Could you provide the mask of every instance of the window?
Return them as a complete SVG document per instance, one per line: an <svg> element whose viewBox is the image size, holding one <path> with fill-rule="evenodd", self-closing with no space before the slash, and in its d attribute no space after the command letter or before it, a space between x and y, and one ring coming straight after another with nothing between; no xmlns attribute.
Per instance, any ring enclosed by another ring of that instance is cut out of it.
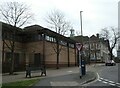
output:
<svg viewBox="0 0 120 88"><path fill-rule="evenodd" d="M70 42L69 47L74 48L74 44L71 44Z"/></svg>
<svg viewBox="0 0 120 88"><path fill-rule="evenodd" d="M92 42L90 45L90 47L93 51L94 47L92 46L94 46Z"/></svg>
<svg viewBox="0 0 120 88"><path fill-rule="evenodd" d="M46 40L52 42L56 42L56 39L53 37L46 35Z"/></svg>
<svg viewBox="0 0 120 88"><path fill-rule="evenodd" d="M47 34L45 39L48 41L50 41L49 35L48 37Z"/></svg>
<svg viewBox="0 0 120 88"><path fill-rule="evenodd" d="M40 34L38 36L38 40L41 40L42 38Z"/></svg>
<svg viewBox="0 0 120 88"><path fill-rule="evenodd" d="M89 44L85 43L87 44L84 44L84 47L86 50L89 49Z"/></svg>
<svg viewBox="0 0 120 88"><path fill-rule="evenodd" d="M61 40L59 43L62 45L66 45L65 46L68 44L66 42Z"/></svg>
<svg viewBox="0 0 120 88"><path fill-rule="evenodd" d="M39 35L37 34L35 35L33 35L33 41L35 41L39 40Z"/></svg>
<svg viewBox="0 0 120 88"><path fill-rule="evenodd" d="M13 37L11 33L5 32L7 33L3 33L5 34L3 35L5 39L11 39L9 40L13 39Z"/></svg>
<svg viewBox="0 0 120 88"><path fill-rule="evenodd" d="M55 37L54 39L53 39L55 43L56 41Z"/></svg>

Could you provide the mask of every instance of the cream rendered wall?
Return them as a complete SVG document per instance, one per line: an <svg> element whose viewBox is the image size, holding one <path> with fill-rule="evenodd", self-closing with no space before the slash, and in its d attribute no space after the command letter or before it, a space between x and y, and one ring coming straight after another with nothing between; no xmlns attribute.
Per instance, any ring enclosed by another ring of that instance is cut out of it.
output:
<svg viewBox="0 0 120 88"><path fill-rule="evenodd" d="M120 0L118 3L118 30L120 36ZM118 50L120 50L119 48L120 46L120 40L119 38L118 45Z"/></svg>

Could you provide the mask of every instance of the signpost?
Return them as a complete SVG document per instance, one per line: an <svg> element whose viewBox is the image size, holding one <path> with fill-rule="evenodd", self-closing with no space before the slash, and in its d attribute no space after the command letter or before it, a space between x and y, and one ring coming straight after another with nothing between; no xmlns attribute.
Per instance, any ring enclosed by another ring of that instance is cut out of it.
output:
<svg viewBox="0 0 120 88"><path fill-rule="evenodd" d="M0 84L3 84L2 83L2 57L3 59L2 52L2 45L3 47L2 40L2 23L0 21ZM2 85L0 85L1 88Z"/></svg>
<svg viewBox="0 0 120 88"><path fill-rule="evenodd" d="M79 57L78 56L79 61L79 65L80 73L80 78L82 78L82 65L81 56L80 52L83 46L81 43L76 43L76 47L78 51Z"/></svg>
<svg viewBox="0 0 120 88"><path fill-rule="evenodd" d="M118 81L120 84L120 63L118 63ZM118 61L120 61L120 50L118 50L117 53Z"/></svg>
<svg viewBox="0 0 120 88"><path fill-rule="evenodd" d="M87 74L86 73L85 64L85 60L83 58L83 53L84 55L83 50L83 37L82 24L82 12L84 11L80 11L80 15L81 27L81 43L76 43L76 47L78 51L79 55L79 62L80 74L80 79L82 76L83 75Z"/></svg>

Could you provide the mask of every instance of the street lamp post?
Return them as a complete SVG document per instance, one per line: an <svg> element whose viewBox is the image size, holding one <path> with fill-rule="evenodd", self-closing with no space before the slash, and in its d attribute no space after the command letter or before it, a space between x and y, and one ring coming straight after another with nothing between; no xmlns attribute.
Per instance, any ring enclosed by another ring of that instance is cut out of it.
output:
<svg viewBox="0 0 120 88"><path fill-rule="evenodd" d="M82 24L82 12L84 11L80 11L80 17L81 29L81 44L82 46L81 51L83 54L83 37ZM81 55L81 61L83 58L81 53Z"/></svg>
<svg viewBox="0 0 120 88"><path fill-rule="evenodd" d="M82 27L82 12L84 11L80 11L80 17L81 29L81 49L78 50L79 54L78 52L79 56L79 62L80 74L80 78L82 78L82 53L80 53L82 50L83 43L82 34L83 36Z"/></svg>
<svg viewBox="0 0 120 88"><path fill-rule="evenodd" d="M81 51L81 55L80 62L82 75L85 75L86 73L86 72L85 69L86 71L85 66L85 60L83 58L84 53L83 52L83 36L82 23L82 12L84 11L80 11L80 16L81 28L81 46L82 44Z"/></svg>
<svg viewBox="0 0 120 88"><path fill-rule="evenodd" d="M81 28L81 36L83 36L82 25L82 12L84 11L80 11L80 16ZM83 43L83 40L80 42Z"/></svg>

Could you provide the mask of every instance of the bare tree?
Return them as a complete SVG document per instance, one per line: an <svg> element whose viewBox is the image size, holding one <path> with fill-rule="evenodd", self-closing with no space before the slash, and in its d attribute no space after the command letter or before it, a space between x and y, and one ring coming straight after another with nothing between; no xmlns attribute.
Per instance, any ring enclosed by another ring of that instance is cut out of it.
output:
<svg viewBox="0 0 120 88"><path fill-rule="evenodd" d="M51 13L47 15L47 18L45 19L48 24L48 27L51 29L56 30L54 31L62 35L65 35L67 32L68 31L72 28L69 21L65 20L65 16L62 12L58 10L53 10L55 11L51 11Z"/></svg>
<svg viewBox="0 0 120 88"><path fill-rule="evenodd" d="M33 16L33 15L30 11L27 5L23 4L24 3L12 2L8 2L6 3L2 5L1 4L0 11L0 15L1 15L3 20L7 23L15 27L20 27L26 24L27 23L28 23L32 20ZM11 52L11 62L10 60L11 64L10 69L10 74L13 74L14 70L14 58L15 44L15 40L16 32L14 29L13 32L11 34L12 38L12 42L11 40L7 40L9 41L9 43L4 40L6 39L3 39L3 44L7 44L6 45ZM5 35L5 33L2 34Z"/></svg>
<svg viewBox="0 0 120 88"><path fill-rule="evenodd" d="M109 27L111 28L105 28L101 30L101 37L104 38L104 39L109 41L108 48L110 54L110 58L112 61L113 57L112 59L113 55L113 50L115 47L119 38L120 38L120 36L118 32L117 28Z"/></svg>
<svg viewBox="0 0 120 88"><path fill-rule="evenodd" d="M65 20L65 16L61 11L57 10L53 10L52 12L51 10L51 13L47 15L46 19L44 20L48 23L48 27L52 30L53 30L57 33L61 34L62 35L66 35L67 32L70 31L71 27L72 28L70 24L71 23ZM56 64L57 70L59 67L59 59L60 53L62 49L62 45L60 45L60 42L63 42L57 38L56 39L56 44L53 44L52 42L52 46L54 50L57 55L57 60Z"/></svg>
<svg viewBox="0 0 120 88"><path fill-rule="evenodd" d="M20 27L26 24L27 23L31 22L31 21L33 17L33 15L30 11L29 7L26 5L22 3L14 2L8 2L6 3L2 5L1 4L0 12L4 21L7 23L12 25L16 27Z"/></svg>

